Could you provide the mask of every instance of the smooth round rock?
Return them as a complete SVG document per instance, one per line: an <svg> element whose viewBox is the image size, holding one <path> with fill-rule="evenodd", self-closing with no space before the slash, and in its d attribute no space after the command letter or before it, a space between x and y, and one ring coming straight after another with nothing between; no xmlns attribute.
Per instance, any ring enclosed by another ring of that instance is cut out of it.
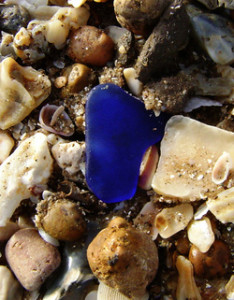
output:
<svg viewBox="0 0 234 300"><path fill-rule="evenodd" d="M54 246L44 241L40 236L36 229L27 228L18 231L11 237L6 246L5 252L7 261L11 269L21 284L26 290L33 291L38 289L43 283L50 274L60 265L61 259L58 249Z"/></svg>

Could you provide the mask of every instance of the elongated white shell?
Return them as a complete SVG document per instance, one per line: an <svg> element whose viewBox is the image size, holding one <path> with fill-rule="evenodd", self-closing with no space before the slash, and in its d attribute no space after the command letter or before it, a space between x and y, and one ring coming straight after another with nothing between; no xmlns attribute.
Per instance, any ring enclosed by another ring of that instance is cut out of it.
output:
<svg viewBox="0 0 234 300"><path fill-rule="evenodd" d="M116 289L114 289L106 285L102 282L101 281L98 288L97 299L98 300L127 300L131 299L122 294ZM131 300L148 300L149 296L147 292L146 292L144 296L140 298L136 297Z"/></svg>

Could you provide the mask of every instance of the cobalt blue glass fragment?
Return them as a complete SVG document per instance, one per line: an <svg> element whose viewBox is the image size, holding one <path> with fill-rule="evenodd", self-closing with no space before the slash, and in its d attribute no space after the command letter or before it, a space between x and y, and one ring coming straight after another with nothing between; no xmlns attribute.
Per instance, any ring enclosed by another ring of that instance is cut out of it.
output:
<svg viewBox="0 0 234 300"><path fill-rule="evenodd" d="M167 118L163 113L157 118L152 111L147 111L142 101L132 96L116 85L112 84L103 84L97 86L90 91L86 105L86 180L90 189L98 198L107 203L119 202L133 197L137 187L140 166L144 153L148 147L158 142L162 139Z"/></svg>

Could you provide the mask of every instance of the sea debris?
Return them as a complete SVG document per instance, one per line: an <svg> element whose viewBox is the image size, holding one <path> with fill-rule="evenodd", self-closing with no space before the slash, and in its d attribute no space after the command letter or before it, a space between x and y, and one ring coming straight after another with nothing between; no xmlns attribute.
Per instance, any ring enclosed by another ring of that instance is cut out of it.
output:
<svg viewBox="0 0 234 300"><path fill-rule="evenodd" d="M95 275L105 284L119 291L128 297L142 297L145 295L147 285L152 281L156 274L158 266L158 256L157 247L148 235L134 228L127 221L120 217L116 217L109 223L108 227L99 232L98 234L90 244L87 251L87 255L90 267Z"/></svg>
<svg viewBox="0 0 234 300"><path fill-rule="evenodd" d="M38 106L48 97L51 91L51 83L49 79L46 75L41 72L36 70L31 67L23 67L18 64L15 60L9 57L4 59L0 64L0 128L4 130L10 127L19 123L26 117Z"/></svg>
<svg viewBox="0 0 234 300"><path fill-rule="evenodd" d="M232 170L230 170L229 175L224 185L213 183L212 176L213 169L218 158L225 152L229 153L232 160L234 160L234 150L233 146L234 140L234 133L220 129L216 127L205 124L187 117L177 115L172 117L167 123L164 137L161 143L161 154L156 172L152 184L153 189L159 194L182 201L191 201L204 199L208 196L216 197L228 184L232 179Z"/></svg>
<svg viewBox="0 0 234 300"><path fill-rule="evenodd" d="M32 194L31 188L36 185L45 185L51 173L53 161L50 154L47 142L47 137L41 133L37 133L32 136L24 140L8 158L4 161L0 167L0 188L1 192L0 197L0 226L5 226L7 222L13 214L15 210L23 199L29 198Z"/></svg>
<svg viewBox="0 0 234 300"><path fill-rule="evenodd" d="M5 159L9 156L15 144L14 140L6 131L0 130L0 164L2 164Z"/></svg>
<svg viewBox="0 0 234 300"><path fill-rule="evenodd" d="M161 140L163 135L166 118L163 114L156 118L152 112L145 110L144 104L139 99L135 98L128 94L121 88L113 84L104 84L96 87L90 92L86 106L86 180L90 189L104 202L117 202L129 199L135 194L138 180L141 161L144 153L149 146Z"/></svg>
<svg viewBox="0 0 234 300"><path fill-rule="evenodd" d="M20 285L18 281L14 278L14 276L10 270L6 266L2 265L0 267L0 276L1 280L0 287L0 294L2 299L6 299L22 300L23 293L23 289Z"/></svg>

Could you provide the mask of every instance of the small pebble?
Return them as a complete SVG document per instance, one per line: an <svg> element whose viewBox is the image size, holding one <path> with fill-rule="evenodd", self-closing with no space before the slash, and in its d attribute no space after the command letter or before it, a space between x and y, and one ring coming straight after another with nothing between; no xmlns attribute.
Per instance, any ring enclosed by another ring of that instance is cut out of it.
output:
<svg viewBox="0 0 234 300"><path fill-rule="evenodd" d="M41 238L36 229L27 228L18 231L11 237L6 246L5 252L8 263L11 269L21 284L26 290L33 291L38 289L43 283L46 279L60 264L61 259L60 254L56 247L46 242Z"/></svg>
<svg viewBox="0 0 234 300"><path fill-rule="evenodd" d="M56 201L51 201L49 197L48 202L46 199L38 203L37 209L38 213L37 218L37 226L40 227L47 233L54 238L59 240L68 241L75 241L82 237L86 231L86 224L84 218L80 209L77 204L65 199L60 199Z"/></svg>
<svg viewBox="0 0 234 300"><path fill-rule="evenodd" d="M218 276L223 276L227 271L229 265L230 255L230 251L228 247L224 242L220 240L216 240L211 247L208 252L204 253L203 253L194 245L190 248L189 257L189 259L192 263L194 268L195 274L199 276L199 277L212 278Z"/></svg>
<svg viewBox="0 0 234 300"><path fill-rule="evenodd" d="M114 52L114 43L112 40L104 31L93 26L83 26L72 32L70 36L70 42L68 48L68 56L75 61L85 64L96 66L102 66L106 65L106 63L112 59Z"/></svg>
<svg viewBox="0 0 234 300"><path fill-rule="evenodd" d="M0 286L0 299L3 300L22 300L23 289L22 288L18 282L14 277L10 270L5 266L1 265L0 268L0 279L1 277Z"/></svg>
<svg viewBox="0 0 234 300"><path fill-rule="evenodd" d="M27 27L27 25L30 20L30 16L26 9L22 6L14 5L0 5L0 29L3 31L10 33L15 33L22 27Z"/></svg>

